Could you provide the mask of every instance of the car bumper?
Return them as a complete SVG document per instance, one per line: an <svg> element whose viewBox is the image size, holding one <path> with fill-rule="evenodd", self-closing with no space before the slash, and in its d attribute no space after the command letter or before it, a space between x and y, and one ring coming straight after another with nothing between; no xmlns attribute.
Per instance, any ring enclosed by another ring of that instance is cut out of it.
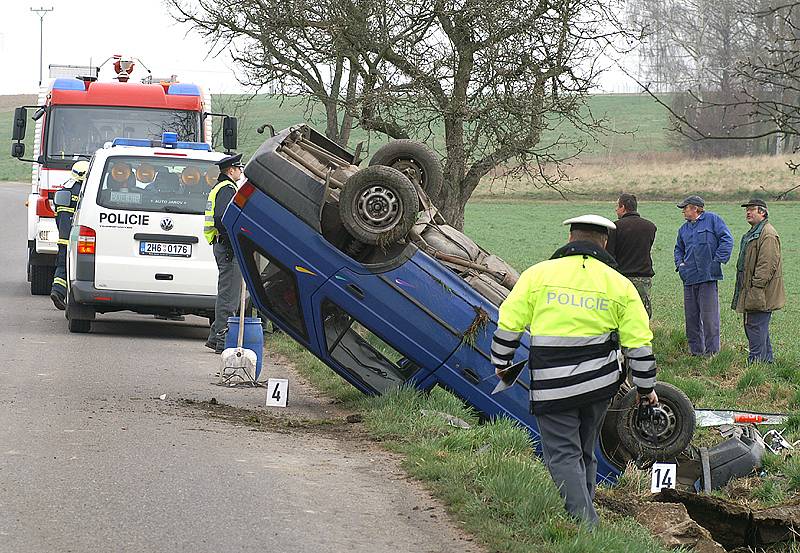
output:
<svg viewBox="0 0 800 553"><path fill-rule="evenodd" d="M97 306L106 306L116 308L129 308L135 311L137 307L150 308L174 308L178 310L200 311L213 310L217 296L126 291L100 290L94 287L93 283L88 281L71 281L70 286L74 299L81 304Z"/></svg>
<svg viewBox="0 0 800 553"><path fill-rule="evenodd" d="M48 218L42 218L36 223L35 246L35 251L39 254L47 254L54 255L58 253L58 230L54 219Z"/></svg>

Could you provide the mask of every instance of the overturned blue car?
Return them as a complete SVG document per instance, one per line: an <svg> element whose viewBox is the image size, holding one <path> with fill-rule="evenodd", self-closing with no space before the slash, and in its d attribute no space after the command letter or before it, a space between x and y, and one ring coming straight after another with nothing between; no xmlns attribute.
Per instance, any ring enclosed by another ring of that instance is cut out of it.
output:
<svg viewBox="0 0 800 553"><path fill-rule="evenodd" d="M360 169L354 155L304 124L282 130L265 141L245 168L246 180L223 217L254 303L261 313L355 387L366 394L381 394L404 383L425 391L441 385L488 418L507 416L526 428L536 444L539 436L535 417L529 413L529 376L524 371L515 386L492 395L498 381L490 361L490 347L500 305L518 278L516 270L446 223L426 194L441 185L442 173L439 158L423 144L406 140L392 141L373 154L369 166ZM598 448L598 480L613 481L630 460L642 465L652 461L672 459L688 446L694 429L694 410L685 395L671 386L659 383L657 389L661 404L646 421L637 416L635 392L623 385L607 416ZM515 361L526 361L530 341L526 333Z"/></svg>

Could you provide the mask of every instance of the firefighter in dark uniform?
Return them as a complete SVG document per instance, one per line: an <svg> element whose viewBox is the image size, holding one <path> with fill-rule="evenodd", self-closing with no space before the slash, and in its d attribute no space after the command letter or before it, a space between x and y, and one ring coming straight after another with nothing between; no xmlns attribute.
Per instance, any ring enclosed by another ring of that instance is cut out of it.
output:
<svg viewBox="0 0 800 553"><path fill-rule="evenodd" d="M218 269L218 281L215 308L215 317L210 330L208 339L205 345L217 353L222 353L227 329L227 319L235 314L240 299L242 275L238 265L234 258L234 254L230 239L221 221L225 210L237 191L236 183L242 175L244 165L241 161L242 154L234 154L226 157L216 163L221 170L216 184L209 193L205 212L204 235L208 243L212 245L213 252Z"/></svg>
<svg viewBox="0 0 800 553"><path fill-rule="evenodd" d="M63 189L70 192L71 196L69 204L56 206L56 223L58 231L58 251L50 297L57 309L66 310L67 277L66 272L66 265L67 247L71 230L74 213L78 202L80 193L89 165L88 161L82 160L76 162L71 169L71 181L66 184Z"/></svg>
<svg viewBox="0 0 800 553"><path fill-rule="evenodd" d="M655 392L656 366L651 346L652 336L647 313L635 286L613 268L615 261L605 250L608 232L615 224L598 215L587 215L563 221L570 226L569 243L557 250L549 260L538 263L524 272L500 308L498 324L492 343L492 362L500 378L511 364L525 327L529 327L531 338L529 354L531 412L535 415L540 431L544 461L565 502L568 513L592 527L598 523L598 517L593 505L597 466L594 450L605 414L624 377L620 360L624 356L641 401L655 405L658 400Z"/></svg>

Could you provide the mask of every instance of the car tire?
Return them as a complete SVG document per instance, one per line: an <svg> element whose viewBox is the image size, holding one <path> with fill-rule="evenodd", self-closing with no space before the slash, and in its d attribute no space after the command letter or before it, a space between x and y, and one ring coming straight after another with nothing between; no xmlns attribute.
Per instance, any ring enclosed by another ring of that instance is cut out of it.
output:
<svg viewBox="0 0 800 553"><path fill-rule="evenodd" d="M67 294L67 303L65 313L68 323L68 328L71 333L88 333L91 329L92 319L75 318L76 312L84 310L79 307L70 288Z"/></svg>
<svg viewBox="0 0 800 553"><path fill-rule="evenodd" d="M354 239L367 244L384 246L395 242L405 237L414 224L419 210L419 197L412 183L399 171L391 167L376 165L359 170L348 179L339 197L339 215L346 230Z"/></svg>
<svg viewBox="0 0 800 553"><path fill-rule="evenodd" d="M397 169L413 182L419 185L428 196L435 198L440 193L444 180L441 162L435 151L425 144L414 140L402 139L389 142L378 149L370 159L369 166L383 165Z"/></svg>
<svg viewBox="0 0 800 553"><path fill-rule="evenodd" d="M32 265L30 269L30 290L32 295L49 295L51 291L53 282L55 268L47 265Z"/></svg>
<svg viewBox="0 0 800 553"><path fill-rule="evenodd" d="M68 328L71 333L89 333L91 329L91 321L82 319L68 319Z"/></svg>
<svg viewBox="0 0 800 553"><path fill-rule="evenodd" d="M673 459L689 446L693 436L696 422L694 407L688 397L679 389L667 383L657 382L654 388L659 400L659 404L667 415L668 424L659 438L657 444L651 443L634 423L637 411L636 390L632 389L619 401L616 422L616 429L621 445L635 457L660 461Z"/></svg>

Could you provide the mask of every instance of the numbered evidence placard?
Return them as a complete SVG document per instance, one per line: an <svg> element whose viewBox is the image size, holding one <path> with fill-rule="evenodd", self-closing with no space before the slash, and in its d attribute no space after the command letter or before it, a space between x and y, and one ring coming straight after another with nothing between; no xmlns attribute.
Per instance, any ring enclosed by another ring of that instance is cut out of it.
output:
<svg viewBox="0 0 800 553"><path fill-rule="evenodd" d="M652 467L651 484L651 492L656 493L660 492L664 488L676 489L676 464L662 463L654 463Z"/></svg>
<svg viewBox="0 0 800 553"><path fill-rule="evenodd" d="M266 407L286 407L288 398L288 379L281 379L269 378L267 382Z"/></svg>

